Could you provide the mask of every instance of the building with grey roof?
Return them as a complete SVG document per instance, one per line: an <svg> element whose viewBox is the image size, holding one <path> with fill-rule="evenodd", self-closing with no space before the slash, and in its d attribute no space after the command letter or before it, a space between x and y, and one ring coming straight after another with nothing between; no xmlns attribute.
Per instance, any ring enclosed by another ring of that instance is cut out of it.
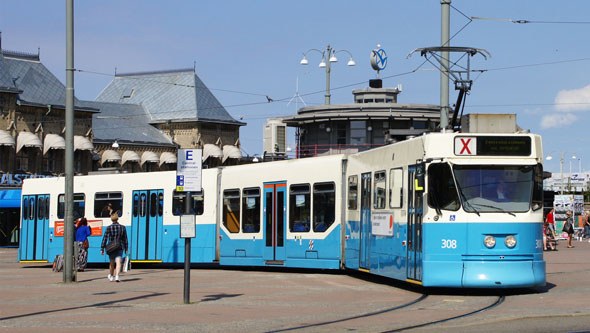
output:
<svg viewBox="0 0 590 333"><path fill-rule="evenodd" d="M22 179L39 175L57 175L63 172L65 141L63 135L65 127L65 86L41 63L39 54L18 52L0 49L0 171L4 180L0 186L12 187L20 186L20 182L9 179ZM85 173L92 169L91 152L93 148L91 141L92 125L92 115L100 111L96 108L85 105L75 98L74 109L76 120L74 127L75 141L75 172Z"/></svg>
<svg viewBox="0 0 590 333"><path fill-rule="evenodd" d="M201 80L193 69L121 74L117 74L111 82L101 93L93 104L101 109L101 114L95 116L94 136L96 144L112 145L116 141L119 146L142 144L147 138L164 147L173 144L180 148L204 148L205 165L214 166L226 161L229 156L224 156L223 152L226 147L237 147L239 152L239 127L247 124L236 120L230 115ZM122 129L129 127L128 132Z"/></svg>

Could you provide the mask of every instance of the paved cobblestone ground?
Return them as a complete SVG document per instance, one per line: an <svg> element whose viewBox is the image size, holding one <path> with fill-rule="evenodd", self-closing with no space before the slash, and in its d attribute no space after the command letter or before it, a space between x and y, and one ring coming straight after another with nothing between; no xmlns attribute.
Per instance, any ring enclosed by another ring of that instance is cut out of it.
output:
<svg viewBox="0 0 590 333"><path fill-rule="evenodd" d="M427 290L429 296L416 304L400 309L394 307L419 299L423 290L389 280L375 278L364 275L316 271L238 270L214 268L192 268L191 273L191 305L183 304L183 267L137 267L122 276L122 283L109 282L106 277L108 267L100 265L91 267L78 275L78 282L69 284L62 283L62 273L54 273L48 264L21 264L16 262L17 249L3 248L0 252L0 330L11 331L102 331L114 329L128 331L156 331L171 330L177 332L208 331L249 331L256 332L282 330L315 331L354 331L369 332L390 330L460 315L492 304L497 298L497 292L470 291L441 289ZM515 331L532 332L581 331L590 329L590 242L574 242L576 247L568 250L562 241L557 252L544 252L547 263L547 286L538 290L522 290L509 292L504 303L493 309L477 315L426 327L420 330L491 332Z"/></svg>

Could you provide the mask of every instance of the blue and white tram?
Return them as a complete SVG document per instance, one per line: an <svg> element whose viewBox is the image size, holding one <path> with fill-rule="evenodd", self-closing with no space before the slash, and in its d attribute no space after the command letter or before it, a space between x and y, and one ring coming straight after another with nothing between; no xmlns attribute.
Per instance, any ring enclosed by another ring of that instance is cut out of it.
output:
<svg viewBox="0 0 590 333"><path fill-rule="evenodd" d="M256 266L275 265L293 267L339 269L342 257L342 231L341 227L342 215L341 198L337 198L337 193L342 193L343 155L337 155L307 159L282 161L225 168L222 172L220 187L222 194L222 216L220 226L220 264Z"/></svg>
<svg viewBox="0 0 590 333"><path fill-rule="evenodd" d="M346 263L347 267L427 286L464 287L525 287L545 285L545 265L542 252L542 146L540 136L529 134L508 135L482 134L433 133L396 144L349 156L347 170L348 195L346 229Z"/></svg>
<svg viewBox="0 0 590 333"><path fill-rule="evenodd" d="M126 227L130 243L130 259L134 262L184 262L184 245L180 238L180 214L179 207L184 207L184 194L175 193L175 172L156 172L158 173L105 174L74 177L74 218L87 217L92 234L89 238L89 262L108 262L108 257L99 254L103 232L110 223L110 214L106 207L110 207L120 215L119 223ZM24 262L51 262L57 254L63 253L64 212L64 177L32 180L23 184L22 201L21 237L19 247L19 261ZM196 193L194 203L201 216L196 222L197 236L191 251L191 257L197 262L212 262L215 258L215 241L216 229L214 211L204 212L202 208L204 198L203 193ZM204 177L203 185L207 187L215 187L215 177ZM214 207L216 198L212 197L205 203ZM204 174L214 175L215 171L205 171Z"/></svg>
<svg viewBox="0 0 590 333"><path fill-rule="evenodd" d="M244 165L203 170L203 192L190 194L197 225L197 239L191 243L191 262L243 266L275 266L332 269L354 269L427 286L504 288L541 286L545 284L545 265L542 254L542 144L539 136L531 134L432 133L398 143L359 153ZM74 205L77 215L88 218L93 234L90 238L89 262L107 262L107 257L99 255L101 236L111 220L101 210L109 204L122 215L120 222L127 227L131 248L131 260L137 262L184 262L184 251L179 232L180 216L184 207L185 194L175 192L175 172L142 173L77 176L74 182ZM29 179L24 182L19 260L48 262L63 251L63 178Z"/></svg>

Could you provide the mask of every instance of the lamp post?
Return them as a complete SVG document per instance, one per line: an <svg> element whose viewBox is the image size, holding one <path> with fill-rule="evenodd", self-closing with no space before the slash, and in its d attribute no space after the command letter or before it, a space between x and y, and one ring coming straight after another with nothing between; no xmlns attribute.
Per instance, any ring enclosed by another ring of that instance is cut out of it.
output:
<svg viewBox="0 0 590 333"><path fill-rule="evenodd" d="M564 189L564 180L563 173L564 155L567 152L568 152L575 155L572 155L572 159L576 159L577 158L575 154L575 152L568 151L562 151L561 153L560 166L560 171L561 189L560 194L563 195ZM546 158L546 160L552 160L553 158L551 154L556 151L552 151ZM570 162L570 178L571 176L571 160Z"/></svg>
<svg viewBox="0 0 590 333"><path fill-rule="evenodd" d="M308 53L312 51L319 52L322 56L322 60L319 65L320 68L326 68L326 85L325 104L329 105L331 96L330 91L330 82L331 62L337 62L338 60L335 55L336 53L345 52L349 54L350 58L347 64L349 66L355 66L356 64L352 57L352 54L347 50L334 50L328 43L328 45L325 51L320 51L322 50L312 48L305 52L301 61L300 62L301 65L307 65L310 63L306 57Z"/></svg>

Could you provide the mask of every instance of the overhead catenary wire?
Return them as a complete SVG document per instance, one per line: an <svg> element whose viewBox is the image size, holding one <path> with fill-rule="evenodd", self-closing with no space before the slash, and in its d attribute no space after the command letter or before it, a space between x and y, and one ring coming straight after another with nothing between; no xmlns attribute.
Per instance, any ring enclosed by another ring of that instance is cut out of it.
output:
<svg viewBox="0 0 590 333"><path fill-rule="evenodd" d="M495 71L506 70L530 67L552 65L565 63L586 61L590 60L590 56L585 58L570 59L564 60L538 63L526 64L484 69L475 69L470 71L477 72L481 75L481 73L489 71ZM545 104L527 103L520 104L489 105L489 107L495 106L497 107L520 106L551 106L566 105L570 103L549 103ZM263 101L259 102L245 103L227 105L223 105L215 108L231 108L258 105L266 105L270 103L268 101ZM428 60L424 60L421 64L411 71L395 74L383 77L383 79L388 79L411 74L423 70L422 67ZM358 85L366 83L365 81L334 87L332 90L336 90ZM178 109L158 113L160 114L173 113L189 111L193 111L196 109ZM125 117L143 117L147 114L142 112L143 113L131 113L125 114ZM274 99L271 103L286 103L289 97L278 99ZM319 90L309 93L301 94L301 96L307 96L315 94L324 93L326 90ZM253 117L249 117L245 116L244 119L263 119L264 115L257 115ZM113 74L108 74L91 71L83 71L92 74L113 76ZM488 107L487 105L469 105L466 107ZM54 121L50 120L46 120L45 123L57 122L55 123L63 122L63 120L58 120ZM214 109L214 108L204 108L200 110ZM573 103L576 104L588 104L586 103ZM479 74L476 78L476 81L479 77ZM271 116L274 114L269 114L267 115Z"/></svg>
<svg viewBox="0 0 590 333"><path fill-rule="evenodd" d="M164 84L194 88L206 89L255 96L259 96L267 98L270 95L266 93L257 93L215 88L210 88L203 86L190 85L151 79L138 76L127 75L123 76L86 70L77 70L78 72L115 77L123 77L127 79L144 80ZM522 20L515 20L503 18L490 18L471 16L467 15L457 8L451 5L453 9L469 21L455 33L449 40L450 41L456 37L461 32L474 20L484 20L507 21L517 23L576 23L585 24L590 22L572 21L544 21ZM470 71L479 73L475 80L479 79L482 73L490 71L506 70L529 67L549 65L580 61L585 61L590 60L590 58L581 58L577 59L573 59L558 61L510 66L475 70ZM281 102L286 102L291 97L266 99L259 102L241 103L209 108L201 108L200 110L212 109L233 108L258 105L264 105ZM428 58L416 68L410 71L391 75L383 77L382 79L388 79L414 73L420 70L425 70L421 67L430 60ZM362 81L335 87L330 90L338 90L363 84L367 81ZM325 93L325 89L301 94L299 96L308 96L316 94ZM160 115L167 113L173 113L187 111L192 111L197 109L189 109L187 110L174 110L157 113ZM141 117L146 116L146 112L137 114L126 114L126 116L134 116ZM245 119L259 119L263 115L257 115L253 117L244 116ZM457 64L458 60L453 62L453 66L463 67ZM524 104L523 105L534 105L536 104ZM559 105L557 104L548 104L551 105Z"/></svg>
<svg viewBox="0 0 590 333"><path fill-rule="evenodd" d="M472 20L479 20L498 21L509 22L519 24L590 24L590 21L543 21L539 20L539 21L535 20L519 19L518 20L506 18L497 18L481 17L477 17L473 16L469 18Z"/></svg>

